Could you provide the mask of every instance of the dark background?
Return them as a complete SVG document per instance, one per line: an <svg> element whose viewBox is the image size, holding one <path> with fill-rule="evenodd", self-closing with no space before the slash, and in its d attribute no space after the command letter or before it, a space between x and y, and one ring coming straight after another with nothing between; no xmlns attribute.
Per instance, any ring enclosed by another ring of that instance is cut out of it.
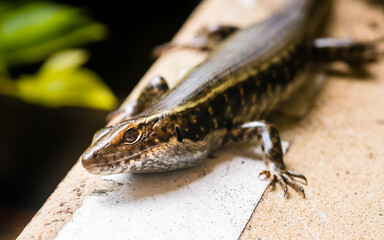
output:
<svg viewBox="0 0 384 240"><path fill-rule="evenodd" d="M0 188L2 193L0 200L0 239L17 236L18 233L42 205L78 159L82 153L90 143L93 133L104 125L107 112L78 108L67 107L54 109L28 104L18 100L6 97L0 95ZM91 59L85 66L98 73L111 88L121 101L125 98L140 79L152 63L149 57L153 47L170 40L199 2L198 0L179 1L175 0L149 1L125 1L129 6L124 6L120 3L112 1L99 1L61 0L57 2L85 8L95 19L107 25L109 32L109 37L105 41L86 46L91 54ZM37 71L38 65L13 70L12 75Z"/></svg>

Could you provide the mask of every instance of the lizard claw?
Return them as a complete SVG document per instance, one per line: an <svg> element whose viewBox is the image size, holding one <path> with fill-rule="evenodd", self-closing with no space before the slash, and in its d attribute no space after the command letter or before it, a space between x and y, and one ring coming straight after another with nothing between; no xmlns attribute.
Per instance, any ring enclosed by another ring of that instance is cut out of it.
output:
<svg viewBox="0 0 384 240"><path fill-rule="evenodd" d="M287 170L283 170L275 167L274 166L273 171L267 170L262 171L259 175L259 177L264 175L265 177L270 179L271 181L271 185L273 186L276 182L283 188L284 192L284 198L286 198L288 190L288 185L297 191L302 193L304 199L305 197L305 193L304 189L301 185L297 183L297 179L301 179L305 181L305 184L307 184L307 180L305 176L302 174L295 173L291 171Z"/></svg>

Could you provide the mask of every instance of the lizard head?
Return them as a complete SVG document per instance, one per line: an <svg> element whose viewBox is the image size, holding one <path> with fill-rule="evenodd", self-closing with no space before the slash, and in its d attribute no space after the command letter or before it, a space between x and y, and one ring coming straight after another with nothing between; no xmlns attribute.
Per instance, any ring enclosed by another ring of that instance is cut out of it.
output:
<svg viewBox="0 0 384 240"><path fill-rule="evenodd" d="M95 174L107 175L125 172L157 172L173 170L177 168L190 167L193 161L194 156L191 156L191 148L197 147L194 142L183 138L180 128L177 126L165 116L154 116L149 118L145 117L124 121L113 126L106 127L100 130L94 135L91 146L85 152L81 158L82 166L89 172Z"/></svg>

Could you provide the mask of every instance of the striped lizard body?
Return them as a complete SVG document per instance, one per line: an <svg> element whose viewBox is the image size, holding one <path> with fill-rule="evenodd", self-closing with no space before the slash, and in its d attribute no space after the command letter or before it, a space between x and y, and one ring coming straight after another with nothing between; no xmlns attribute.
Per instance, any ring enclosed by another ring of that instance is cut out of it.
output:
<svg viewBox="0 0 384 240"><path fill-rule="evenodd" d="M305 75L309 65L317 60L311 57L314 35L313 29L317 29L326 16L330 1L320 0L290 0L282 8L266 20L234 33L227 40L211 53L210 57L194 69L172 89L168 91L164 79L158 78L151 82L146 90L161 96L156 102L143 103L143 99L138 98L137 102L132 103L133 111L128 110L120 112L121 121L117 124L102 129L96 133L92 143L82 157L82 165L93 174L113 174L125 172L141 173L148 172L161 172L194 166L205 158L215 149L230 141L249 141L255 139L260 141L269 170L262 173L270 177L273 182L278 181L287 193L287 184L304 194L304 189L296 182L297 178L305 179L304 175L293 173L285 168L279 135L275 127L261 118L276 108L300 87L306 79L299 75ZM341 60L348 60L348 53L344 59L340 56Z"/></svg>

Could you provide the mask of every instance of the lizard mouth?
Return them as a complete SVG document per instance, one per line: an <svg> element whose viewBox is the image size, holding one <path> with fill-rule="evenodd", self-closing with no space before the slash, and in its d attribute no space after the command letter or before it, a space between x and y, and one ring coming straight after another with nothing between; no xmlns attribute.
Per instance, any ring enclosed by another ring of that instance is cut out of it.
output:
<svg viewBox="0 0 384 240"><path fill-rule="evenodd" d="M81 157L81 161L83 166L89 173L97 175L108 175L122 173L135 173L146 172L142 168L143 163L149 161L154 161L162 156L161 151L158 150L162 148L164 144L154 146L134 155L114 160L116 161L110 162L106 161L102 162L98 162L94 161L94 154L88 154L90 155L85 154ZM106 155L103 159L107 159Z"/></svg>
<svg viewBox="0 0 384 240"><path fill-rule="evenodd" d="M177 139L173 138L171 141L160 143L159 144L137 152L132 155L126 154L117 154L119 158L116 156L111 156L114 151L110 151L108 154L95 154L91 151L83 155L83 165L89 173L100 175L109 175L123 173L149 173L171 171L180 168L192 167L192 166L206 157L210 148L213 147L209 144L205 144L208 140L195 142L186 138L181 144ZM187 151L191 149L201 149L193 154ZM214 135L208 135L211 137ZM108 161L109 158L112 161Z"/></svg>
<svg viewBox="0 0 384 240"><path fill-rule="evenodd" d="M126 172L133 172L129 170L134 166L139 165L141 165L141 161L137 161L140 159L140 154L133 156L112 162L113 163L91 163L87 164L87 161L82 161L83 166L89 173L97 175L108 175L121 173Z"/></svg>

